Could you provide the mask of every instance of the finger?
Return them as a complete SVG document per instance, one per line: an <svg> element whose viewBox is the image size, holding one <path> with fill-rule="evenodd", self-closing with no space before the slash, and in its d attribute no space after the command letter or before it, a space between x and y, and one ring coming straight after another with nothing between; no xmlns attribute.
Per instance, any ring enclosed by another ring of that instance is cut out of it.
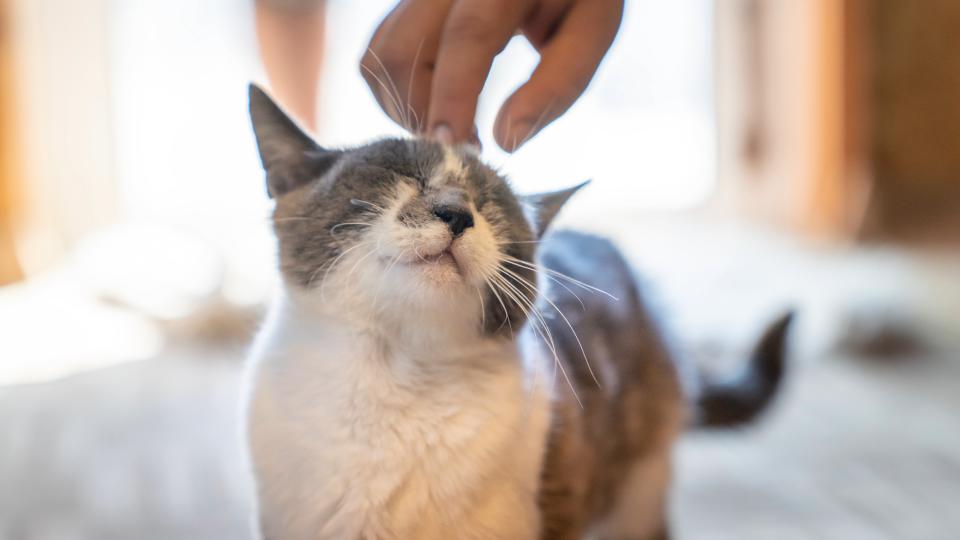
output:
<svg viewBox="0 0 960 540"><path fill-rule="evenodd" d="M574 4L574 0L540 0L523 25L523 34L539 53L542 48L556 32L560 24L565 18L570 8Z"/></svg>
<svg viewBox="0 0 960 540"><path fill-rule="evenodd" d="M367 50L360 61L360 71L381 108L396 122L412 133L424 130L433 69L439 37L452 0L434 0L429 2L417 1L402 2L390 12L374 33Z"/></svg>
<svg viewBox="0 0 960 540"><path fill-rule="evenodd" d="M505 151L512 152L569 109L587 87L616 35L622 16L623 4L622 0L580 0L574 4L552 38L541 48L541 60L528 81L510 96L501 108L494 126L494 139Z"/></svg>
<svg viewBox="0 0 960 540"><path fill-rule="evenodd" d="M460 0L453 5L444 27L439 45L428 110L428 125L432 134L445 142L462 142L469 138L474 123L478 97L489 72L493 59L503 48L518 28L529 8L528 1L512 0Z"/></svg>

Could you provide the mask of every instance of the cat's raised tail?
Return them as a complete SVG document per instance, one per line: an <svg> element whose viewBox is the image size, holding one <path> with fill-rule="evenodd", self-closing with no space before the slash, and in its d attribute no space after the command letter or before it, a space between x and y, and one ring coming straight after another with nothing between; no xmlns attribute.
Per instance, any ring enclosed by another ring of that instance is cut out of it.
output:
<svg viewBox="0 0 960 540"><path fill-rule="evenodd" d="M787 338L794 319L794 312L790 311L777 319L769 326L751 353L749 360L741 371L728 379L717 381L703 381L697 404L696 427L715 428L724 428L735 427L751 422L763 412L772 400L781 384L786 367Z"/></svg>

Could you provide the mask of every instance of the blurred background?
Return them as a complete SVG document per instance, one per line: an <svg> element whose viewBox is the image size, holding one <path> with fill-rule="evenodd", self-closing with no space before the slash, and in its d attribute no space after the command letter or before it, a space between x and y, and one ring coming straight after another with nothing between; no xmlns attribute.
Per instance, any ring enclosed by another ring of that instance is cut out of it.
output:
<svg viewBox="0 0 960 540"><path fill-rule="evenodd" d="M562 216L566 224L614 236L646 277L680 350L717 377L734 368L765 322L790 306L799 312L787 385L774 408L758 426L740 432L690 433L679 446L671 513L680 539L954 539L960 520L960 266L960 4L952 0L684 0L630 0L620 35L586 95L571 111L513 156L500 152L488 135L499 104L527 75L538 58L519 38L497 59L478 114L485 158L505 171L520 192L594 181ZM308 2L208 0L0 0L0 539L246 538L249 520L249 480L238 456L238 398L244 350L276 283L268 201L246 112L246 83L258 80L295 106L296 93L286 92L291 72L316 88L298 108L324 145L347 145L402 132L380 112L360 76L358 62L374 28L393 3L385 0Z"/></svg>

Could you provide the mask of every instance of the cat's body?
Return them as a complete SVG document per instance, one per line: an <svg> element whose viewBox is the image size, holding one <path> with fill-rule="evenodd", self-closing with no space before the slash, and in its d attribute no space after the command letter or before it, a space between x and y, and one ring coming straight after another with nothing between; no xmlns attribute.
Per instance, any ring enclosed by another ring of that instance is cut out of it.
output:
<svg viewBox="0 0 960 540"><path fill-rule="evenodd" d="M261 342L256 387L251 406L251 445L257 459L263 529L268 538L534 538L539 530L539 514L535 504L549 411L542 387L533 392L514 343L432 343L423 347L397 346L390 337L344 327L328 321L295 315L288 301L277 305Z"/></svg>
<svg viewBox="0 0 960 540"><path fill-rule="evenodd" d="M261 511L286 524L281 538L536 538L544 530L550 538L580 538L596 516L604 516L607 528L635 526L648 534L603 536L648 538L662 526L671 444L683 425L685 410L674 368L630 281L610 291L618 300L594 293L549 287L551 299L578 330L591 363L588 369L573 335L560 317L546 319L566 375L553 368L552 350L530 330L514 340L470 340L452 333L449 342L404 343L402 336L377 335L376 331L348 327L298 308L289 297L277 300L255 347L256 389L251 405L251 440L255 455L261 456ZM562 262L575 251L591 256L585 269L603 270L608 278L629 271L605 240L564 232L547 238L543 250L574 279L595 281L596 273L577 271ZM630 501L622 516L615 513L620 499Z"/></svg>
<svg viewBox="0 0 960 540"><path fill-rule="evenodd" d="M425 141L386 141L351 151L325 152L297 130L262 92L253 89L251 106L270 191L277 199L274 222L279 241L284 287L252 349L247 436L257 483L261 532L271 540L330 539L665 539L665 507L672 443L686 423L688 398L681 389L678 372L641 297L630 268L609 241L576 233L547 234L539 247L536 239L570 193L554 193L528 200L537 212L527 217L503 180L466 152ZM755 413L769 397L777 381L750 369L760 395L727 387L715 395L733 421ZM778 380L783 326L770 340L771 357L754 363L774 365Z"/></svg>
<svg viewBox="0 0 960 540"><path fill-rule="evenodd" d="M544 538L577 539L589 532L591 538L616 539L624 538L655 539L666 538L666 498L670 475L672 444L688 420L687 403L681 388L681 369L667 348L659 324L655 321L630 267L610 241L595 236L565 231L548 236L538 253L545 268L574 278L611 294L616 300L602 294L588 294L554 283L544 294L566 318L557 317L547 322L557 343L560 360L571 381L572 389L561 378L555 386L557 397L551 406L551 429L540 494ZM575 328L579 343L566 323Z"/></svg>

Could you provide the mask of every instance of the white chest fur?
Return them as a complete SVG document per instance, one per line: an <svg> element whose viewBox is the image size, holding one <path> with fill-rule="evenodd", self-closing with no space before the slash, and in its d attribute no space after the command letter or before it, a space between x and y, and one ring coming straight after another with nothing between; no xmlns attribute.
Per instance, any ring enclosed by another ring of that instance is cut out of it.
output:
<svg viewBox="0 0 960 540"><path fill-rule="evenodd" d="M536 498L549 418L548 396L526 371L514 342L486 340L410 350L387 345L388 340L326 320L306 320L281 301L272 313L252 352L248 414L248 440L257 483L262 531L273 540L378 538L504 538L515 539L536 538L540 529Z"/></svg>

